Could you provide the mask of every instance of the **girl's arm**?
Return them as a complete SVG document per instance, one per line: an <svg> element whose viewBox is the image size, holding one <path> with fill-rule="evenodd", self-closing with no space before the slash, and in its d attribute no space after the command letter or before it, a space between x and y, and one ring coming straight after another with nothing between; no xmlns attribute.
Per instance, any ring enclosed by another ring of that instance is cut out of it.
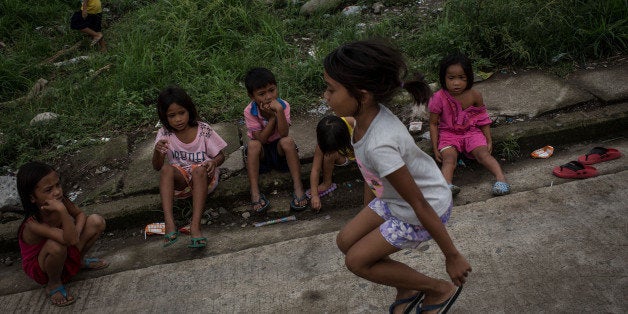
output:
<svg viewBox="0 0 628 314"><path fill-rule="evenodd" d="M460 254L454 245L444 225L436 213L430 205L425 199L419 188L414 181L406 165L385 177L405 201L412 207L420 222L436 242L446 258L446 265L447 271L453 283L459 286L465 283L467 274L472 269L464 256Z"/></svg>
<svg viewBox="0 0 628 314"><path fill-rule="evenodd" d="M487 146L489 153L492 153L492 149L493 147L491 134L490 129L490 125L484 125L479 127L480 129L483 133L487 141ZM473 89L470 90L472 93L473 105L477 107L484 107L483 98L481 94L481 93Z"/></svg>
<svg viewBox="0 0 628 314"><path fill-rule="evenodd" d="M167 151L167 140L163 139L157 142L153 151L152 164L153 168L158 171L161 169L164 163L165 158Z"/></svg>
<svg viewBox="0 0 628 314"><path fill-rule="evenodd" d="M74 220L67 210L63 203L57 200L49 200L41 207L41 211L46 212L50 215L58 214L61 222L61 228L52 227L46 224L40 223L33 221L29 222L26 226L29 230L29 231L38 236L44 238L51 239L64 245L69 246L78 244L79 240L79 236L76 230Z"/></svg>
<svg viewBox="0 0 628 314"><path fill-rule="evenodd" d="M213 175L216 168L220 166L225 160L225 156L223 152L224 151L220 151L214 158L205 160L202 164L206 169L208 175Z"/></svg>
<svg viewBox="0 0 628 314"><path fill-rule="evenodd" d="M79 208L66 197L64 196L63 200L63 204L64 204L69 214L74 218L74 222L77 233L80 236L84 228L87 216Z"/></svg>
<svg viewBox="0 0 628 314"><path fill-rule="evenodd" d="M439 139L438 128L440 117L440 115L435 113L430 113L429 124L430 140L431 138L432 146L433 150L436 161L441 162L442 162L442 157L438 149L438 141Z"/></svg>
<svg viewBox="0 0 628 314"><path fill-rule="evenodd" d="M318 192L318 186L320 179L320 174L324 160L324 155L321 150L318 144L315 149L312 165L310 176L311 207L318 211L321 207L320 198Z"/></svg>

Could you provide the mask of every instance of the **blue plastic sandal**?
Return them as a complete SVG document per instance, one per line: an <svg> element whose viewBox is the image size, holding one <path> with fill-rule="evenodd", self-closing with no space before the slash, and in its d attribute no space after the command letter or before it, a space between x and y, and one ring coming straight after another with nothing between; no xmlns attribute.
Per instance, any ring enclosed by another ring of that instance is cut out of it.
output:
<svg viewBox="0 0 628 314"><path fill-rule="evenodd" d="M163 247L167 247L177 242L180 233L178 232L180 231L174 231L164 235L165 241L165 242L163 245Z"/></svg>
<svg viewBox="0 0 628 314"><path fill-rule="evenodd" d="M74 298L68 301L68 295L67 290L66 290L64 285L61 285L56 288L51 290L48 294L51 299L51 303L52 301L52 296L58 292L65 298L66 302L60 303L55 303L53 302L52 304L59 307L63 307L74 303L77 300Z"/></svg>
<svg viewBox="0 0 628 314"><path fill-rule="evenodd" d="M308 205L307 198L307 194L306 196L305 192L301 198L297 197L295 193L293 193L293 198L290 204L291 209L295 211L301 211L306 209ZM303 202L301 201L306 201L304 205L299 206L298 203Z"/></svg>
<svg viewBox="0 0 628 314"><path fill-rule="evenodd" d="M461 292L462 290L462 286L458 286L456 292L449 298L442 303L433 305L428 305L421 307L417 307L416 313L418 314L424 312L428 311L439 310L438 313L447 313L447 312L451 307L454 303Z"/></svg>
<svg viewBox="0 0 628 314"><path fill-rule="evenodd" d="M191 238L191 244L187 246L189 247L187 248L202 248L206 247L207 238L205 237L201 237L197 238Z"/></svg>
<svg viewBox="0 0 628 314"><path fill-rule="evenodd" d="M492 194L495 196L501 196L506 195L510 193L510 186L509 184L505 182L497 181L493 186L492 190Z"/></svg>

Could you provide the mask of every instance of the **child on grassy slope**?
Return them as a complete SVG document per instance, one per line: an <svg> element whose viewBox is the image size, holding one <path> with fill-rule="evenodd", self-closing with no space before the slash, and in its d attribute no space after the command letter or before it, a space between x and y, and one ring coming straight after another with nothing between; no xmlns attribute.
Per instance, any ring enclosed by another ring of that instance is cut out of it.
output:
<svg viewBox="0 0 628 314"><path fill-rule="evenodd" d="M219 166L225 161L223 150L228 145L207 123L198 121L198 113L190 96L182 89L178 87L168 87L159 94L157 101L157 110L162 126L156 137L152 161L153 169L160 171L160 194L164 213L166 232L164 242L164 247L174 244L178 240L179 232L174 224L173 207L174 198L186 198L192 195L192 216L190 228L191 238L190 248L204 248L207 243L207 238L202 236L200 222L205 206L206 196L217 188L219 177ZM167 156L168 163L164 162Z"/></svg>
<svg viewBox="0 0 628 314"><path fill-rule="evenodd" d="M419 310L433 313L441 309L446 311L454 302L471 268L464 256L458 252L445 227L452 210L452 197L446 182L433 159L418 148L405 126L385 105L402 86L410 93L419 104L429 100L429 88L422 78L403 82L406 66L400 53L387 45L377 41L359 41L344 45L334 50L324 60L324 76L327 86L324 96L336 115L354 117L356 122L352 141L357 162L366 184L373 192L375 197L337 235L337 245L345 255L345 263L348 269L359 276L373 282L395 287L397 291L396 298L388 310L392 313L400 313L418 304ZM446 269L453 283L421 274L407 265L391 259L390 255L404 248L410 249L431 238L435 240L445 257Z"/></svg>
<svg viewBox="0 0 628 314"><path fill-rule="evenodd" d="M355 120L351 117L339 117L331 115L321 119L317 125L316 131L317 137L317 145L315 149L310 177L310 189L306 191L306 195L310 198L310 206L316 212L320 211L321 205L320 198L330 193L336 189L337 185L332 180L333 170L335 166L347 166L351 161L355 160L351 140ZM320 183L320 174L322 170L324 180Z"/></svg>
<svg viewBox="0 0 628 314"><path fill-rule="evenodd" d="M99 44L101 51L106 51L106 46L102 32L102 8L100 0L83 0L81 3L81 7L79 11L75 12L71 18L70 24L71 28L82 32L91 37L91 45Z"/></svg>
<svg viewBox="0 0 628 314"><path fill-rule="evenodd" d="M453 194L457 194L461 189L452 184L453 174L456 166L459 153L463 153L469 158L474 158L494 175L496 179L492 189L493 196L505 195L510 193L510 187L498 162L491 154L493 148L490 127L491 121L486 111L481 94L472 88L473 84L473 75L472 64L468 58L460 54L453 54L442 59L439 68L439 81L442 88L434 94L429 103L430 119L430 135L436 160L442 163L441 170Z"/></svg>
<svg viewBox="0 0 628 314"><path fill-rule="evenodd" d="M82 269L96 270L107 267L109 263L97 258L85 258L85 254L94 244L105 229L105 221L102 216L96 214L86 215L63 194L58 173L49 165L38 162L29 162L20 167L17 174L17 188L24 211L25 218L18 230L18 240L21 252L22 266L25 273L39 284L44 285L52 304L58 306L68 306L77 300L68 293L64 285Z"/></svg>
<svg viewBox="0 0 628 314"><path fill-rule="evenodd" d="M245 150L247 172L250 184L252 210L259 212L266 210L270 203L259 189L259 174L270 171L272 167L280 171L289 170L293 183L293 198L290 204L291 208L296 211L304 210L308 204L301 180L300 163L297 146L293 138L289 136L290 116L290 106L288 102L278 97L278 91L276 79L270 70L263 68L253 68L246 73L245 80L245 85L251 101L244 109L244 115L249 141Z"/></svg>

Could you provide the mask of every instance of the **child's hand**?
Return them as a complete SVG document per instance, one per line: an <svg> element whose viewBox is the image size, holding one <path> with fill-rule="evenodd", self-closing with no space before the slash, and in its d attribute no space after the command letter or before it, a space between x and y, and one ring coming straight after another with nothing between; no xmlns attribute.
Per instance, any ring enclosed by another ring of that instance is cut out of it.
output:
<svg viewBox="0 0 628 314"><path fill-rule="evenodd" d="M201 165L206 169L208 177L212 178L214 174L216 166L215 162L212 160L205 160Z"/></svg>
<svg viewBox="0 0 628 314"><path fill-rule="evenodd" d="M54 199L50 199L45 201L45 203L41 206L41 210L49 212L58 212L62 213L68 211L62 201Z"/></svg>
<svg viewBox="0 0 628 314"><path fill-rule="evenodd" d="M160 153L164 155L167 153L168 149L168 144L167 140L163 139L157 142L155 146L155 150Z"/></svg>
<svg viewBox="0 0 628 314"><path fill-rule="evenodd" d="M470 265L464 256L458 254L446 258L446 269L452 281L456 286L460 286L465 283L468 275L472 270Z"/></svg>
<svg viewBox="0 0 628 314"><path fill-rule="evenodd" d="M276 113L284 108L282 106L275 98L274 101L273 99L269 105L270 110L271 110Z"/></svg>
<svg viewBox="0 0 628 314"><path fill-rule="evenodd" d="M435 150L434 151L434 155L435 159L437 162L442 163L442 156L440 152L441 151Z"/></svg>
<svg viewBox="0 0 628 314"><path fill-rule="evenodd" d="M312 197L310 201L310 205L312 209L316 212L318 212L321 208L321 201L319 196L317 195L312 195Z"/></svg>

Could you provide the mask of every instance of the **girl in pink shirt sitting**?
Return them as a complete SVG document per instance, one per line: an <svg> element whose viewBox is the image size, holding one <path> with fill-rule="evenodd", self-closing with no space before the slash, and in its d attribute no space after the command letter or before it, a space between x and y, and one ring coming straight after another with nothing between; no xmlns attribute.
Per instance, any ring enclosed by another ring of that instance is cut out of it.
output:
<svg viewBox="0 0 628 314"><path fill-rule="evenodd" d="M192 196L192 218L190 227L191 239L190 248L204 248L207 243L207 238L202 236L200 225L201 217L204 210L206 198L218 185L219 173L219 166L224 162L225 157L222 151L228 144L205 122L198 121L198 113L190 96L182 89L178 87L168 87L159 94L157 102L157 108L160 121L163 126L158 132L155 142L155 146L152 163L154 169L160 171L160 192L165 222L166 232L164 242L164 247L172 245L178 240L179 232L175 225L173 214L173 206L174 198L186 198ZM164 162L167 156L168 163Z"/></svg>
<svg viewBox="0 0 628 314"><path fill-rule="evenodd" d="M456 166L459 153L463 153L469 158L474 158L494 175L496 180L492 188L493 196L505 195L510 193L510 187L497 160L491 154L493 147L490 129L491 121L486 111L481 94L477 90L471 89L473 84L473 73L471 61L465 56L461 54L453 54L442 59L440 63L439 78L441 89L435 93L429 101L430 121L430 135L436 160L442 163L441 170L454 196L459 192L460 188L452 184L453 174Z"/></svg>

